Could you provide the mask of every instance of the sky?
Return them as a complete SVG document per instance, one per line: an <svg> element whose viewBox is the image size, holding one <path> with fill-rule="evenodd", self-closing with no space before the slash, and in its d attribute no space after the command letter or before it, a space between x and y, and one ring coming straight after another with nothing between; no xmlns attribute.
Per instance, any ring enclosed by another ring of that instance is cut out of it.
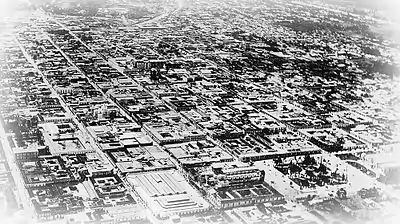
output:
<svg viewBox="0 0 400 224"><path fill-rule="evenodd" d="M400 0L323 0L330 3L332 3L337 2L341 4L348 4L357 7L367 8L377 10L382 12L384 16L389 18L390 20L400 22Z"/></svg>

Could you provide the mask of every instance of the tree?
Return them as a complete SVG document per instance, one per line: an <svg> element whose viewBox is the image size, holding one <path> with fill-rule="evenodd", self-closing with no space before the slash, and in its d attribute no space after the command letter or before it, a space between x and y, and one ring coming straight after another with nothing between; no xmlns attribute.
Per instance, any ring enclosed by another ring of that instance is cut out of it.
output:
<svg viewBox="0 0 400 224"><path fill-rule="evenodd" d="M312 165L316 164L316 163L315 159L310 156L311 155L306 155L303 163L306 165Z"/></svg>
<svg viewBox="0 0 400 224"><path fill-rule="evenodd" d="M336 192L338 198L341 199L346 199L347 197L347 191L345 189L341 188Z"/></svg>
<svg viewBox="0 0 400 224"><path fill-rule="evenodd" d="M327 167L321 163L318 169L318 173L319 172L323 174L326 174L327 172Z"/></svg>
<svg viewBox="0 0 400 224"><path fill-rule="evenodd" d="M296 164L292 162L294 161L292 161L289 166L290 172L292 173L296 173L301 172L302 169Z"/></svg>
<svg viewBox="0 0 400 224"><path fill-rule="evenodd" d="M154 68L152 70L151 68L150 75L150 80L154 82L158 82L160 78L160 71Z"/></svg>
<svg viewBox="0 0 400 224"><path fill-rule="evenodd" d="M284 162L283 161L281 157L274 159L275 164L280 165Z"/></svg>

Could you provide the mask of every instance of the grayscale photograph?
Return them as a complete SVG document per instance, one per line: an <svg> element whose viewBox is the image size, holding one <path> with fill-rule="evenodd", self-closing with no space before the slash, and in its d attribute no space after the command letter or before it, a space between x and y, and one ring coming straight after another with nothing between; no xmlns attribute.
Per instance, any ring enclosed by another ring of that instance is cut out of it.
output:
<svg viewBox="0 0 400 224"><path fill-rule="evenodd" d="M400 224L400 0L0 0L0 224Z"/></svg>

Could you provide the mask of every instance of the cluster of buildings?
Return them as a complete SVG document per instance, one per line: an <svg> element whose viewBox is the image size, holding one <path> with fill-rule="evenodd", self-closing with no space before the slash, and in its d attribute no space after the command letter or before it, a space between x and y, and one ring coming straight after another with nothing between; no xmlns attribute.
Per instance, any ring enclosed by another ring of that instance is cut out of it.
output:
<svg viewBox="0 0 400 224"><path fill-rule="evenodd" d="M148 8L147 16L134 20L126 3L109 3L93 17L84 16L85 10L59 8L47 6L14 24L18 28L0 38L3 47L0 59L0 93L1 141L3 149L0 153L0 190L4 190L5 205L20 204L39 221L63 220L69 223L205 223L259 223L268 222L291 223L321 223L344 215L347 224L357 220L373 220L377 211L400 205L394 187L400 184L394 176L400 168L400 164L392 162L388 166L378 155L383 151L390 154L398 148L399 112L394 106L397 101L394 64L384 55L390 48L388 42L379 42L379 37L360 29L374 22L368 15L360 16L327 7L323 13L316 13L318 4L308 5L308 2L276 1L270 4L247 1L224 1L188 0L164 3L164 10ZM19 183L14 188L11 176Z"/></svg>

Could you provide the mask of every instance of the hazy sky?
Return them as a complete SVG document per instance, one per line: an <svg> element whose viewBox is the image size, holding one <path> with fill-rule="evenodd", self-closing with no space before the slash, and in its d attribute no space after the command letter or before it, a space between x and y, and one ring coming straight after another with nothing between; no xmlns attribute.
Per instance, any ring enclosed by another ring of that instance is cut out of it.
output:
<svg viewBox="0 0 400 224"><path fill-rule="evenodd" d="M378 10L382 12L385 16L394 21L400 22L400 0L324 0L331 3L336 2L343 4L344 4L348 3L357 7L358 6L364 8L368 8Z"/></svg>

